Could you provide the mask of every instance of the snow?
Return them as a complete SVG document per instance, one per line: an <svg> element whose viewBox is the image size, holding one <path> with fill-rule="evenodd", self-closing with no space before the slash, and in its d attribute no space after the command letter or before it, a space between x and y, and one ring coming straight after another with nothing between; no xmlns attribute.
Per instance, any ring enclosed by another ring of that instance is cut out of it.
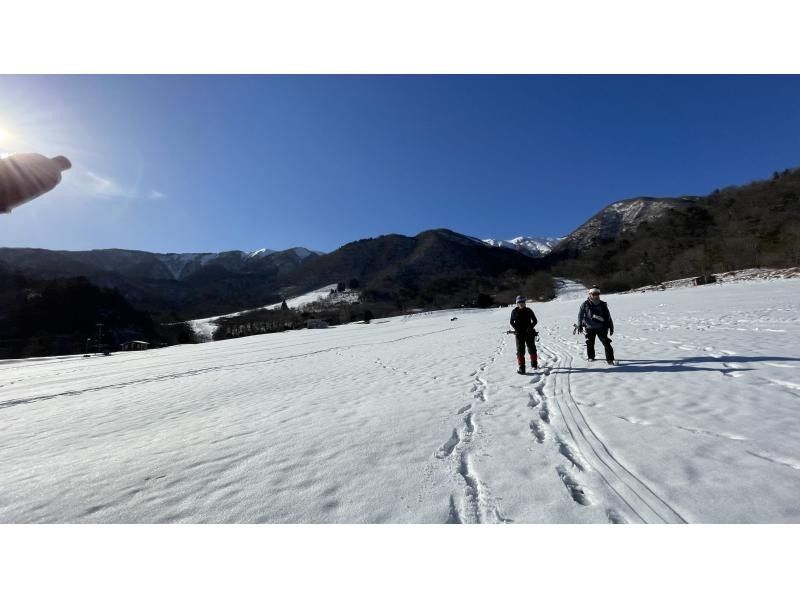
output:
<svg viewBox="0 0 800 598"><path fill-rule="evenodd" d="M359 301L359 294L355 291L347 291L331 295L331 291L336 291L337 284L332 284L305 294L286 300L287 306L293 309L300 309L312 303L323 301L333 304L346 303L355 303ZM194 333L197 340L201 342L210 342L218 326L217 319L237 316L262 309L279 309L282 305L282 301L258 308L205 318L192 320L188 322Z"/></svg>
<svg viewBox="0 0 800 598"><path fill-rule="evenodd" d="M247 257L250 259L258 257L264 257L277 252L266 248L261 248L253 251L247 254Z"/></svg>
<svg viewBox="0 0 800 598"><path fill-rule="evenodd" d="M585 300L588 295L588 288L581 283L561 278L554 278L556 298L557 301L561 301L577 299Z"/></svg>
<svg viewBox="0 0 800 598"><path fill-rule="evenodd" d="M764 268L756 268L712 274L717 282L711 284L721 284L736 283L745 281L782 279L793 278L800 278L800 267L793 267L789 268L778 269ZM642 287L626 292L631 293L666 290L668 288L673 288L690 287L695 286L696 276L683 279L679 279L665 282L660 284Z"/></svg>
<svg viewBox="0 0 800 598"><path fill-rule="evenodd" d="M515 373L514 338L507 334L509 309L431 312L319 330L305 330L101 357L17 360L0 363L0 522L91 523L95 522L488 523L727 522L800 523L800 375L800 279L776 279L606 296L616 323L614 342L620 366L584 361L580 338L571 334L581 297L531 305L540 321L540 370L523 377Z"/></svg>
<svg viewBox="0 0 800 598"><path fill-rule="evenodd" d="M332 284L302 295L286 300L287 306L293 309L299 309L309 304L326 299L330 296L331 292L336 290L338 284ZM277 309L282 306L282 302L279 302L265 307L268 309Z"/></svg>
<svg viewBox="0 0 800 598"><path fill-rule="evenodd" d="M504 240L484 239L483 243L495 247L501 247L518 251L523 253L532 257L540 257L545 255L551 251L554 246L558 244L561 240L560 238L544 238L520 236L510 240Z"/></svg>

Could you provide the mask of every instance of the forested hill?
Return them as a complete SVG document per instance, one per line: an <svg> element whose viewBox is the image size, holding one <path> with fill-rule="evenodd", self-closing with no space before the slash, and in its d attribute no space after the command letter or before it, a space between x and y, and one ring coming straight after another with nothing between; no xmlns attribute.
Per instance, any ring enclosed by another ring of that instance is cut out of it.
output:
<svg viewBox="0 0 800 598"><path fill-rule="evenodd" d="M552 281L543 273L540 261L514 250L489 246L479 240L444 229L434 229L412 237L389 235L353 242L305 264L287 276L299 290L306 291L336 281L356 281L366 301L387 303L399 307L457 307L463 305L475 305L479 295L492 295L500 302L511 302L524 286L528 294L548 298L553 296Z"/></svg>
<svg viewBox="0 0 800 598"><path fill-rule="evenodd" d="M664 207L656 217L644 218L610 237L597 235L577 249L574 241L560 244L544 260L553 273L599 285L606 291L620 291L673 279L752 267L784 267L800 265L800 168L774 173L770 179L716 190L708 196L688 198L666 198L659 200Z"/></svg>
<svg viewBox="0 0 800 598"><path fill-rule="evenodd" d="M30 280L18 273L14 273L0 263L0 359L82 353L88 350L94 352L104 348L115 351L121 343L133 340L147 341L152 346L192 341L191 334L186 326L160 326L147 313L134 309L115 288L99 288L83 277L52 280Z"/></svg>

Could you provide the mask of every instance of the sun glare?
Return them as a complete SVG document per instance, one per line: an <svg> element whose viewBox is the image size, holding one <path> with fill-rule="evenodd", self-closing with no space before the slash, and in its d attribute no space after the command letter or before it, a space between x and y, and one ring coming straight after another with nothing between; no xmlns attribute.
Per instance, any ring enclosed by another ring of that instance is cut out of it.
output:
<svg viewBox="0 0 800 598"><path fill-rule="evenodd" d="M9 131L1 126L0 127L0 144L8 143L12 140L12 136L13 137Z"/></svg>
<svg viewBox="0 0 800 598"><path fill-rule="evenodd" d="M0 126L0 158L6 158L12 150L10 146L13 140L13 135L6 129Z"/></svg>

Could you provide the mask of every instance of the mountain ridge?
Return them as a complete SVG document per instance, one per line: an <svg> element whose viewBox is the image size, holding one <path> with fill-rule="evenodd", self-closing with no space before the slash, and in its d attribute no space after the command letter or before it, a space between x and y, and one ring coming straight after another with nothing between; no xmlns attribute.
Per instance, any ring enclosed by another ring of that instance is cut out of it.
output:
<svg viewBox="0 0 800 598"><path fill-rule="evenodd" d="M482 239L485 244L495 247L500 247L519 251L531 257L542 257L551 251L554 246L563 239L562 238L519 236L509 240Z"/></svg>

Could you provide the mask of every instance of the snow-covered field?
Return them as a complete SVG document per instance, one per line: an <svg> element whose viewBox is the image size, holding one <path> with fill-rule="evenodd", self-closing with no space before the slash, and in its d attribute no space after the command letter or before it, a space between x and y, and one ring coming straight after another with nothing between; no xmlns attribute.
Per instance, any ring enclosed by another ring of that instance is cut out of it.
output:
<svg viewBox="0 0 800 598"><path fill-rule="evenodd" d="M800 522L800 280L758 281L606 297L616 322L615 346L621 366L585 362L578 338L571 334L580 298L531 305L540 321L540 371L526 376L516 375L513 337L507 334L509 309L428 313L320 330L307 330L103 357L0 361L0 522L461 522L465 523L524 522Z"/></svg>

